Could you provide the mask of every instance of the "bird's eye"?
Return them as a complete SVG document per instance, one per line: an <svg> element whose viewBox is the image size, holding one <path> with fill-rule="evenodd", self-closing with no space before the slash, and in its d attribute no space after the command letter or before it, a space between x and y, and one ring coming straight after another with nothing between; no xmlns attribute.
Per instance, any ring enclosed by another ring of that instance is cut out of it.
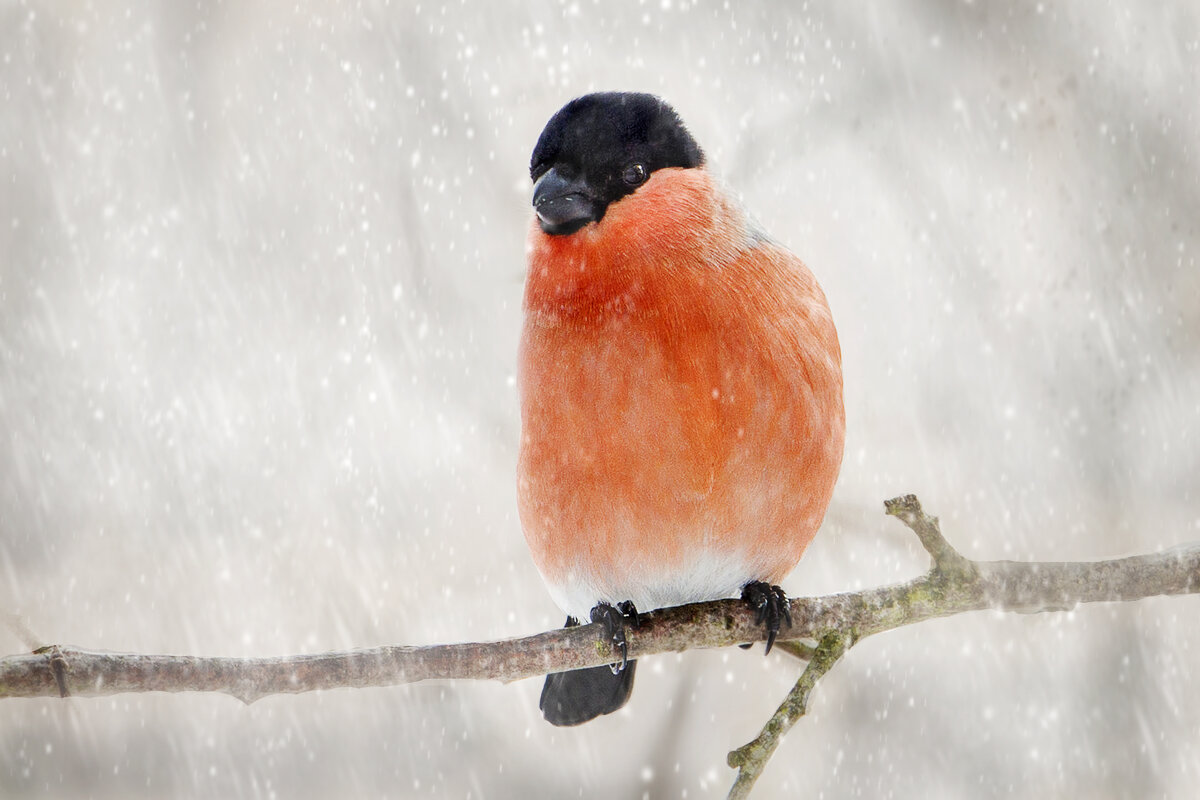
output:
<svg viewBox="0 0 1200 800"><path fill-rule="evenodd" d="M645 181L647 177L647 173L645 167L640 163L633 163L624 168L622 175L622 179L627 185L634 186L638 185Z"/></svg>

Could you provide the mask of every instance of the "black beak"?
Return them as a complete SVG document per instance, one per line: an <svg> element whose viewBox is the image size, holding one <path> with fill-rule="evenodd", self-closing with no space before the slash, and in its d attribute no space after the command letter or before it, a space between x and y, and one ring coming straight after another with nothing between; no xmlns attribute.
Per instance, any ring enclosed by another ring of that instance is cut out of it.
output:
<svg viewBox="0 0 1200 800"><path fill-rule="evenodd" d="M553 235L566 235L576 232L590 222L597 220L597 205L588 186L582 176L571 179L564 178L556 169L552 168L535 183L532 203L539 220L540 227L546 233Z"/></svg>

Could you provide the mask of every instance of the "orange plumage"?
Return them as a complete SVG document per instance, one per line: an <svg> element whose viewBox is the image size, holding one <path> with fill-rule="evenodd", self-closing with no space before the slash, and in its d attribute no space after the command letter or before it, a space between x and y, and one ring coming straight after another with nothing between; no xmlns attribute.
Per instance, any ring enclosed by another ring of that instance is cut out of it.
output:
<svg viewBox="0 0 1200 800"><path fill-rule="evenodd" d="M581 620L595 603L631 600L642 610L733 595L751 578L777 583L792 570L820 525L838 473L844 436L840 350L828 305L812 274L794 255L757 235L704 168L657 170L637 192L613 204L603 219L572 236L552 236L532 226L520 360L522 438L518 470L520 516L533 557L558 603Z"/></svg>
<svg viewBox="0 0 1200 800"><path fill-rule="evenodd" d="M803 262L758 231L704 168L702 153L671 107L651 95L607 93L573 100L548 122L531 159L536 218L530 232L519 376L523 425L517 477L520 517L535 562L556 602L569 614L568 625L592 615L612 626L630 602L642 610L730 596L742 591L769 627L768 648L786 615L786 600L776 584L792 570L821 524L840 466L845 435L840 350L827 299ZM540 703L548 720L559 725L575 725L623 706L632 690L633 664L625 671L602 668L549 675Z"/></svg>

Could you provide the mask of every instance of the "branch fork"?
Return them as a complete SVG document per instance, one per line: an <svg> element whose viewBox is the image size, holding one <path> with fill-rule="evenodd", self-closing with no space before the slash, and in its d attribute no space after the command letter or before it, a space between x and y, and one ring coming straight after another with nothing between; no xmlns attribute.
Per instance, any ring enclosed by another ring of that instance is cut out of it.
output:
<svg viewBox="0 0 1200 800"><path fill-rule="evenodd" d="M728 796L732 800L746 798L783 737L807 711L808 700L817 683L846 653L859 639L875 631L847 625L833 628L821 634L816 649L798 643L788 651L809 662L796 684L754 740L728 754L727 764L738 771ZM914 588L930 588L936 596L979 594L980 572L976 564L959 553L942 534L938 518L925 514L917 497L910 494L885 501L885 513L897 518L914 532L932 560L931 569L925 576L912 584Z"/></svg>

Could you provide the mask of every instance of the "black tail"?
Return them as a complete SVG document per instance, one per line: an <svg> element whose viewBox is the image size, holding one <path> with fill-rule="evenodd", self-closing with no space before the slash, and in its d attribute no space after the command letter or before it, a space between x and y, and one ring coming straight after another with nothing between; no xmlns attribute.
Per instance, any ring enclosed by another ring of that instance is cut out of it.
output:
<svg viewBox="0 0 1200 800"><path fill-rule="evenodd" d="M628 700L632 691L636 661L629 661L619 673L614 674L609 666L603 666L547 675L539 704L546 720L555 726L574 726L620 709Z"/></svg>

